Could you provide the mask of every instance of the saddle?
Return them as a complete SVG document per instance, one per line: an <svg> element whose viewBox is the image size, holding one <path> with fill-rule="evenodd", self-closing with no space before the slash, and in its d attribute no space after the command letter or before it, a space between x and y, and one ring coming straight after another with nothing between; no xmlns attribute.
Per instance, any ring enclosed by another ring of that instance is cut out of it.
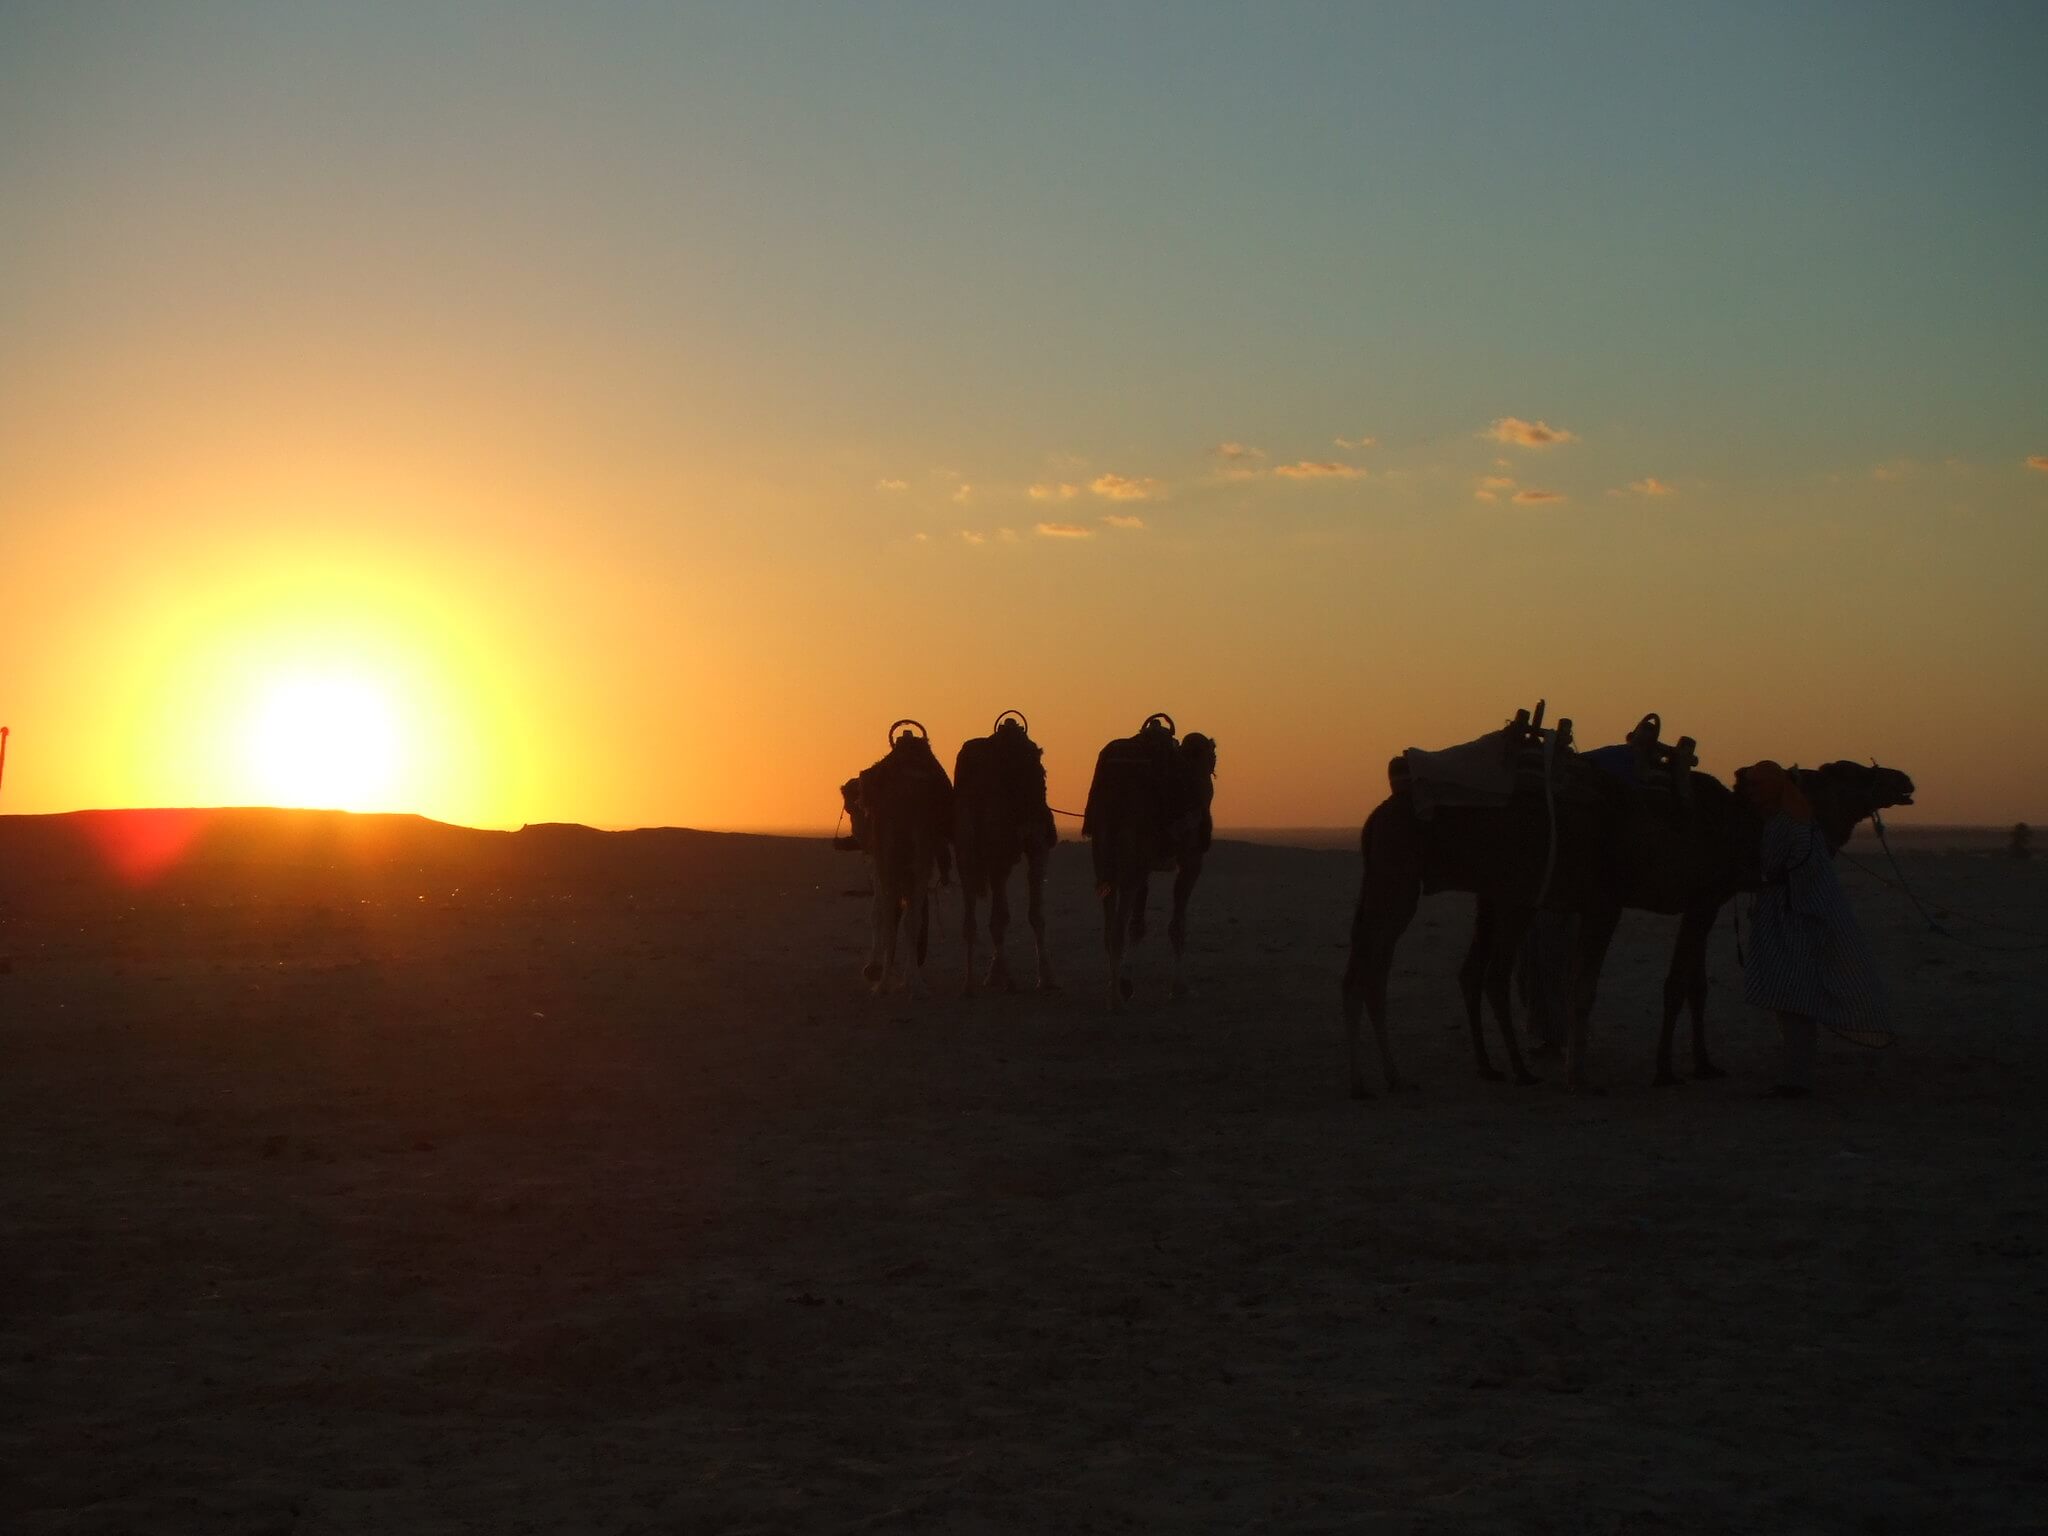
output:
<svg viewBox="0 0 2048 1536"><path fill-rule="evenodd" d="M913 725L918 728L891 735L889 753L841 785L842 805L851 823L849 834L833 838L833 848L842 851L866 851L871 850L875 809L884 802L890 787L924 780L937 795L950 797L951 783L918 722L900 720L890 727Z"/></svg>
<svg viewBox="0 0 2048 1536"><path fill-rule="evenodd" d="M1084 811L1083 836L1090 839L1104 833L1111 806L1132 796L1145 806L1151 819L1149 834L1158 848L1169 849L1191 838L1205 852L1214 840L1208 775L1214 772L1214 743L1207 737L1194 732L1182 743L1171 717L1162 713L1148 717L1136 735L1111 741L1099 752ZM1172 852L1163 852L1151 863L1154 873L1175 869L1178 860Z"/></svg>
<svg viewBox="0 0 2048 1536"><path fill-rule="evenodd" d="M1692 773L1699 761L1694 738L1683 736L1674 743L1661 742L1661 718L1654 712L1644 716L1623 742L1585 753L1586 761L1629 787L1634 801L1681 814L1693 808Z"/></svg>
<svg viewBox="0 0 2048 1536"><path fill-rule="evenodd" d="M1040 844L1049 848L1060 840L1047 800L1043 751L1028 735L1028 723L1018 711L1004 711L988 736L964 741L956 757L953 781L956 794L964 801L991 801L1016 817L1012 831L1022 844Z"/></svg>
<svg viewBox="0 0 2048 1536"><path fill-rule="evenodd" d="M1416 818L1428 821L1442 807L1505 807L1524 794L1570 801L1590 797L1572 740L1572 721L1562 717L1554 729L1543 728L1545 701L1539 701L1533 711L1522 709L1500 729L1454 747L1436 750L1409 748L1389 762L1388 773L1391 793L1407 796Z"/></svg>

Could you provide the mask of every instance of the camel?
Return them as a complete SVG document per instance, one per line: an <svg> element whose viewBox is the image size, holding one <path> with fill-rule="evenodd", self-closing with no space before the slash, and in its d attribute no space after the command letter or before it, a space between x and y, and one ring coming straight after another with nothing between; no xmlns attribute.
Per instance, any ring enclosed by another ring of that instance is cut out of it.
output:
<svg viewBox="0 0 2048 1536"><path fill-rule="evenodd" d="M1680 917L1681 921L1665 982L1655 1085L1675 1085L1672 1056L1676 1020L1682 1006L1690 1013L1693 1077L1710 1080L1725 1075L1710 1061L1704 1031L1707 941L1723 907L1735 894L1757 890L1761 824L1740 792L1741 774L1732 790L1707 773L1690 774L1690 807L1673 816L1667 808L1647 807L1635 796L1618 828L1613 866L1620 878L1613 900L1583 910L1574 955L1568 1083L1581 1085L1588 1024L1605 955L1623 907ZM1885 809L1913 803L1914 781L1899 770L1838 760L1814 770L1792 770L1832 851L1839 851L1860 823Z"/></svg>
<svg viewBox="0 0 2048 1536"><path fill-rule="evenodd" d="M862 973L876 996L903 984L897 969L898 932L907 923L914 945L913 991L921 991L929 928L929 888L935 871L942 885L948 877L953 790L921 724L904 718L890 725L888 755L841 786L843 804L852 822L852 840L870 858L873 888L872 948Z"/></svg>
<svg viewBox="0 0 2048 1536"><path fill-rule="evenodd" d="M1212 805L1217 757L1215 740L1198 732L1177 740L1173 718L1162 713L1148 716L1137 735L1109 742L1099 753L1085 808L1083 834L1090 840L1097 893L1103 904L1109 973L1108 994L1111 1011L1121 1011L1134 992L1123 972L1125 945L1143 938L1150 874L1174 869L1173 913L1167 928L1174 956L1170 996L1178 999L1184 991L1181 975L1188 903L1213 839Z"/></svg>
<svg viewBox="0 0 2048 1536"><path fill-rule="evenodd" d="M1476 1068L1483 1080L1502 1080L1487 1055L1481 999L1492 1005L1515 1082L1526 1085L1538 1081L1526 1068L1513 1027L1510 984L1514 958L1537 910L1576 912L1608 897L1614 884L1606 828L1621 786L1571 752L1569 720L1545 733L1540 702L1533 716L1522 710L1504 729L1457 751L1481 757L1496 753L1510 786L1489 802L1433 804L1423 816L1405 755L1389 763L1390 792L1361 828L1362 877L1342 990L1351 1095L1368 1099L1357 1048L1361 1014L1370 1014L1388 1092L1402 1091L1386 1031L1387 985L1396 946L1425 891L1470 891L1479 897L1473 937L1459 974Z"/></svg>
<svg viewBox="0 0 2048 1536"><path fill-rule="evenodd" d="M1043 991L1055 987L1045 940L1044 883L1049 851L1059 841L1048 802L1041 748L1028 735L1028 720L1018 711L1006 711L996 719L991 735L966 741L957 755L954 773L954 849L960 877L966 958L963 991L971 993L975 985L976 901L985 891L989 899L989 934L993 953L985 981L986 987L1015 990L1003 944L1010 914L1006 889L1010 872L1020 859L1024 862L1028 917L1036 952L1036 986Z"/></svg>

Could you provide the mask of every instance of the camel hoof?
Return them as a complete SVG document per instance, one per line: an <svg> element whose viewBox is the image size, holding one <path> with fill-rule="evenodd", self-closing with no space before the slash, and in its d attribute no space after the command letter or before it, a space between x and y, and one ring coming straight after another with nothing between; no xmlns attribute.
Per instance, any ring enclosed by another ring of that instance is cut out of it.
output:
<svg viewBox="0 0 2048 1536"><path fill-rule="evenodd" d="M871 984L879 984L883 974L882 967L877 963L871 962L863 966L861 973L862 978Z"/></svg>
<svg viewBox="0 0 2048 1536"><path fill-rule="evenodd" d="M1121 1000L1128 1001L1134 994L1134 983L1131 979L1119 977L1116 983L1117 994Z"/></svg>
<svg viewBox="0 0 2048 1536"><path fill-rule="evenodd" d="M1563 1050L1560 1045L1552 1043L1539 1041L1532 1044L1529 1049L1529 1053L1533 1058L1542 1059L1554 1059L1562 1056Z"/></svg>
<svg viewBox="0 0 2048 1536"><path fill-rule="evenodd" d="M1533 1074L1524 1071L1517 1074L1515 1081L1517 1086L1525 1087L1539 1084L1544 1080Z"/></svg>
<svg viewBox="0 0 2048 1536"><path fill-rule="evenodd" d="M1676 1075L1668 1071L1660 1071L1654 1079L1653 1086L1662 1088L1667 1087L1678 1086L1681 1081Z"/></svg>
<svg viewBox="0 0 2048 1536"><path fill-rule="evenodd" d="M1477 1074L1481 1081L1494 1082L1505 1081L1505 1073L1488 1065L1482 1065L1477 1070Z"/></svg>
<svg viewBox="0 0 2048 1536"><path fill-rule="evenodd" d="M1726 1072L1710 1063L1703 1063L1695 1067L1693 1074L1694 1079L1698 1081L1710 1081L1723 1079L1727 1076Z"/></svg>
<svg viewBox="0 0 2048 1536"><path fill-rule="evenodd" d="M1036 989L1041 992L1055 992L1060 990L1059 984L1048 975L1040 975L1036 982Z"/></svg>

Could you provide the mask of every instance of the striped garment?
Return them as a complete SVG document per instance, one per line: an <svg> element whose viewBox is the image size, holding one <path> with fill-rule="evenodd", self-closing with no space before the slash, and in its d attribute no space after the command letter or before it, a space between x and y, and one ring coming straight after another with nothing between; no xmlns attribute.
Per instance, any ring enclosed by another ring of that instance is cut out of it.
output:
<svg viewBox="0 0 2048 1536"><path fill-rule="evenodd" d="M1811 820L1797 820L1781 812L1771 817L1761 834L1764 884L1753 899L1751 944L1744 969L1744 1000L1754 1006L1811 1017L1835 1030L1883 1032L1887 999L1873 957L1834 874L1833 853L1820 829Z"/></svg>

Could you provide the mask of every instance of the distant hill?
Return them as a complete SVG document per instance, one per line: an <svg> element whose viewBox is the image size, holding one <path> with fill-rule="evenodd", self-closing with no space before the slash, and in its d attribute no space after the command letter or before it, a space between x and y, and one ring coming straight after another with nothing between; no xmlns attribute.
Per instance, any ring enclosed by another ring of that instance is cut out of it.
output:
<svg viewBox="0 0 2048 1536"><path fill-rule="evenodd" d="M0 897L68 886L168 891L202 887L210 898L242 888L276 894L280 886L314 886L343 895L359 887L387 893L395 887L447 888L539 879L620 884L706 878L786 878L824 855L823 841L666 828L611 832L565 823L534 824L513 832L460 827L413 815L265 808L180 808L147 810L93 810L50 815L0 816Z"/></svg>

